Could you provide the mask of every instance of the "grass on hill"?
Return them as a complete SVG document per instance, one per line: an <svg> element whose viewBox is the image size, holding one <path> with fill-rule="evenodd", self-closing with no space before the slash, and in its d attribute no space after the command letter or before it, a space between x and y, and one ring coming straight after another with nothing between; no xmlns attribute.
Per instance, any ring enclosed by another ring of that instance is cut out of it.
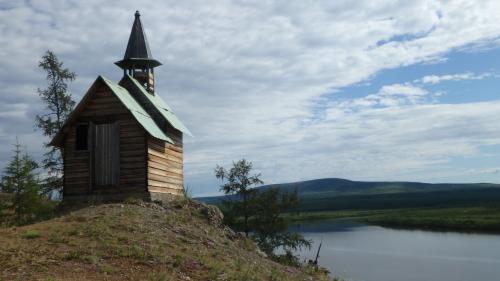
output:
<svg viewBox="0 0 500 281"><path fill-rule="evenodd" d="M0 280L150 280L154 281L181 280L239 280L243 281L262 280L328 280L325 274L309 268L293 268L276 263L259 254L253 242L242 237L220 224L214 210L198 203L187 200L177 200L162 206L154 203L134 202L127 204L110 204L87 207L47 221L20 227L0 228L0 263L2 267Z"/></svg>

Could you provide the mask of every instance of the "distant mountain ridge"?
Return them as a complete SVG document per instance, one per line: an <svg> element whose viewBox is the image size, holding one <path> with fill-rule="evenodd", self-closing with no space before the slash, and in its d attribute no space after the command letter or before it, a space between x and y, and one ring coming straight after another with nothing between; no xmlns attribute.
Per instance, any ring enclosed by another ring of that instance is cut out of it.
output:
<svg viewBox="0 0 500 281"><path fill-rule="evenodd" d="M427 192L453 190L461 189L482 188L499 188L500 184L480 183L424 183L420 182L390 181L355 181L338 178L323 178L298 182L279 184L275 184L258 187L261 189L273 188L277 187L284 190L288 190L292 191L297 187L299 194L304 195L310 193L335 193L338 195L356 195L379 194L390 193L413 192Z"/></svg>
<svg viewBox="0 0 500 281"><path fill-rule="evenodd" d="M395 181L396 182L384 181L379 182L375 181L355 181L338 178L325 178L321 179L317 179L297 182L278 184L265 185L257 188L263 191L270 188L279 188L284 191L291 192L297 188L301 200L305 200L335 198L342 196L350 196L348 197L376 195L379 197L385 194L398 194L407 193L416 194L424 192L440 192L470 190L484 190L497 189L500 193L500 184L482 183L431 183ZM211 204L217 204L226 196L215 196L213 197L201 197L196 199Z"/></svg>

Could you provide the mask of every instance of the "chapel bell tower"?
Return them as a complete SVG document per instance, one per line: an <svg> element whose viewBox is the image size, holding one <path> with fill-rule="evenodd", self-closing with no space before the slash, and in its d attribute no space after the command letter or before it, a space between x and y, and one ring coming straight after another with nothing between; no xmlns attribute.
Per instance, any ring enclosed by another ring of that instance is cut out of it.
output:
<svg viewBox="0 0 500 281"><path fill-rule="evenodd" d="M124 75L130 75L140 82L149 93L154 95L154 68L162 64L158 61L153 59L151 53L141 21L139 11L136 11L135 18L130 35L125 54L123 59L115 63L118 66L124 70Z"/></svg>

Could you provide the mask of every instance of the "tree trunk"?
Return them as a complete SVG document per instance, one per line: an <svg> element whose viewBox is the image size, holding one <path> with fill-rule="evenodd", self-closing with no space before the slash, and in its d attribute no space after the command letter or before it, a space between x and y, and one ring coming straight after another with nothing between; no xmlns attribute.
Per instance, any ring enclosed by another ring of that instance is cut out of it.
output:
<svg viewBox="0 0 500 281"><path fill-rule="evenodd" d="M246 211L245 210L244 221L244 227L245 235L248 239L249 230L248 225L248 216Z"/></svg>

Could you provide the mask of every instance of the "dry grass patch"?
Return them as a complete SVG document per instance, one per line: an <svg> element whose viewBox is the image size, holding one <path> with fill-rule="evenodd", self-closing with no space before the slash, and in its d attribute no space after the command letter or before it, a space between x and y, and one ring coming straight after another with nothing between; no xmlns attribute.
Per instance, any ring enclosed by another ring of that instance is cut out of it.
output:
<svg viewBox="0 0 500 281"><path fill-rule="evenodd" d="M162 205L133 201L128 204L109 204L84 208L54 219L31 225L15 228L0 228L0 262L3 266L0 280L228 280L292 280L327 280L323 274L282 266L259 255L253 242L240 237L226 227L212 223L214 218L208 218L201 204L187 200L181 200Z"/></svg>

